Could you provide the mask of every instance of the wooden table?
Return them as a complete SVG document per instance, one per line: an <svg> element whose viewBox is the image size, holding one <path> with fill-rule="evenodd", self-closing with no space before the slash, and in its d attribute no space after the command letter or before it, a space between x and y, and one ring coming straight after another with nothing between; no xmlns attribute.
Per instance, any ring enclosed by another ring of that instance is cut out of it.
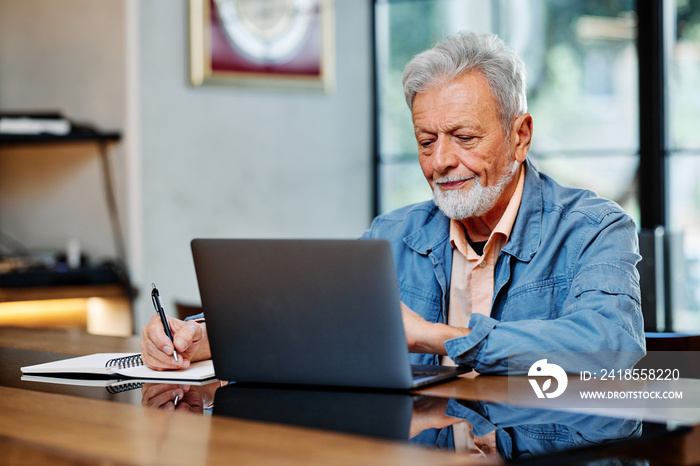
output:
<svg viewBox="0 0 700 466"><path fill-rule="evenodd" d="M3 464L72 464L184 465L251 464L319 465L338 464L415 465L500 464L475 462L470 455L426 449L413 445L344 434L180 412L170 412L122 403L96 400L4 387L0 387L0 448ZM97 336L73 331L45 330L18 328L0 328L0 346L79 355L97 352L129 352L139 350L139 339Z"/></svg>
<svg viewBox="0 0 700 466"><path fill-rule="evenodd" d="M185 465L216 464L348 464L407 465L420 464L503 464L492 457L485 459L467 453L428 449L410 444L353 435L216 416L158 410L134 404L0 386L0 447L2 464L181 464ZM90 335L84 332L17 328L0 328L0 347L37 352L50 352L79 355L97 352L139 352L139 337L110 337ZM640 456L651 460L651 464L700 464L700 431L696 425L688 435L663 439L662 443L635 445L633 449L613 446L608 453L618 456ZM507 377L469 376L458 380L420 390L419 394L437 397L503 403L509 400ZM656 412L656 419L673 413ZM696 384L688 384L689 389L696 389Z"/></svg>
<svg viewBox="0 0 700 466"><path fill-rule="evenodd" d="M347 464L351 465L366 464L386 465L471 464L468 457L409 445L340 434L179 412L168 412L120 403L84 399L67 396L0 387L0 410L3 418L0 424L0 442L4 464L105 464L185 465L222 464L289 464L310 465Z"/></svg>

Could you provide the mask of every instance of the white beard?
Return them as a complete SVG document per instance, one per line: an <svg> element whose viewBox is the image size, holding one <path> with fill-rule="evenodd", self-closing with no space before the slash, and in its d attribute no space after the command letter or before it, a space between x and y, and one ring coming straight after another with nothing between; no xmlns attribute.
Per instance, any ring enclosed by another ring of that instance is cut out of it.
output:
<svg viewBox="0 0 700 466"><path fill-rule="evenodd" d="M433 191L434 202L447 217L456 220L482 216L493 208L517 172L519 164L516 160L512 165L511 170L503 175L494 186L485 187L481 184L479 176L474 176L473 186L468 190L442 190L439 186L440 182L458 181L465 178L459 177L446 177L435 180Z"/></svg>

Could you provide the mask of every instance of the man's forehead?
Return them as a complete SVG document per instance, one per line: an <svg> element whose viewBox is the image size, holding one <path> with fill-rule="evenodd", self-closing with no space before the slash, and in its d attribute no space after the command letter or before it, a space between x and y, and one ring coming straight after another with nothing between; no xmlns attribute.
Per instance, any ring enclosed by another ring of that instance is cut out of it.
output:
<svg viewBox="0 0 700 466"><path fill-rule="evenodd" d="M436 123L441 131L448 132L454 131L459 129L463 129L472 132L482 131L484 127L480 121L472 116L468 115L460 115L454 118L450 118L450 115L441 115L442 117L438 121L421 119L420 117L413 117L414 131L416 134L424 132L431 132L435 130Z"/></svg>
<svg viewBox="0 0 700 466"><path fill-rule="evenodd" d="M425 86L425 88L417 92L414 97L414 103L419 96L445 88L453 87L453 86L473 92L493 99L494 97L487 79L482 72L475 70L467 71L453 77L446 77L444 76L435 78Z"/></svg>
<svg viewBox="0 0 700 466"><path fill-rule="evenodd" d="M455 126L480 126L480 121L497 115L497 103L485 78L479 72L469 72L449 80L440 80L429 88L415 95L412 108L412 118L417 131L420 122L426 118L433 119L437 118Z"/></svg>

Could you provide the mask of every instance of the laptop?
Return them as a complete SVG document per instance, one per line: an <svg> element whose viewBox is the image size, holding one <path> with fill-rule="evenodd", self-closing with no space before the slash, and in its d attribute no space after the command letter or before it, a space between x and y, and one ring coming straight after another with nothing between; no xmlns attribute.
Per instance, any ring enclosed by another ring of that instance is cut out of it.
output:
<svg viewBox="0 0 700 466"><path fill-rule="evenodd" d="M395 389L412 389L453 378L466 371L460 368L437 366L411 366L403 327L396 275L390 244L383 240L343 240L201 239L191 241L194 262L215 372L219 379L239 382Z"/></svg>

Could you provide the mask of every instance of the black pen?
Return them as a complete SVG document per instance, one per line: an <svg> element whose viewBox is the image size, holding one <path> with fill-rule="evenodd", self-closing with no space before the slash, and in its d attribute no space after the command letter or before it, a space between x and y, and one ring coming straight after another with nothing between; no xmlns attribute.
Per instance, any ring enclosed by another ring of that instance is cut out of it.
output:
<svg viewBox="0 0 700 466"><path fill-rule="evenodd" d="M173 344L173 353L174 361L178 362L177 354L174 346L174 342L172 333L164 310L161 304L158 290L153 282L152 284L152 290L151 294L154 307L160 318L166 334Z"/></svg>

